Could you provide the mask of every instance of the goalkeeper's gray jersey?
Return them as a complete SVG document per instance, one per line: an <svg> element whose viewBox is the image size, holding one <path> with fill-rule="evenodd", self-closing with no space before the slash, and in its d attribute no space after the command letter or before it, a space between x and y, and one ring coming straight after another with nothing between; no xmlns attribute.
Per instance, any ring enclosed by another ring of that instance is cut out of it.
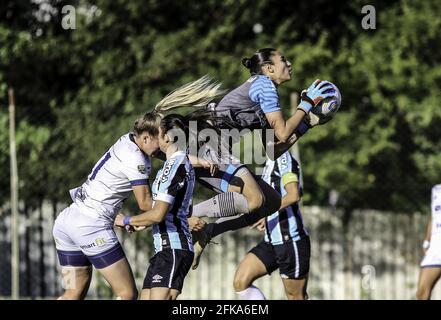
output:
<svg viewBox="0 0 441 320"><path fill-rule="evenodd" d="M274 84L267 76L259 75L250 78L244 83L226 95L215 108L217 116L225 116L229 118L234 126L234 128L239 130L246 129L254 130L260 128L269 128L265 114L281 110L279 102L279 98L277 90Z"/></svg>
<svg viewBox="0 0 441 320"><path fill-rule="evenodd" d="M263 129L269 129L270 127L265 114L281 110L278 93L274 83L267 76L261 75L257 75L251 77L244 83L227 94L219 103L215 108L216 115L220 117L225 117L229 119L229 123L218 123L220 129L237 129L239 132L229 132L229 135L223 134L221 143L222 147L231 152L231 148L232 144L237 143L242 135L246 134L248 130Z"/></svg>

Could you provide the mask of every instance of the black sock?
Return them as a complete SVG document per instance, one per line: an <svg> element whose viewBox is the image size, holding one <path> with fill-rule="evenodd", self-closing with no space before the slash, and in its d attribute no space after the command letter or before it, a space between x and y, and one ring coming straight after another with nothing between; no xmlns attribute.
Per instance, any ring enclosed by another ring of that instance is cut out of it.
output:
<svg viewBox="0 0 441 320"><path fill-rule="evenodd" d="M268 211L263 208L260 208L251 213L244 214L234 219L223 221L219 223L211 223L207 224L205 230L208 235L213 238L220 234L224 233L228 231L232 231L240 229L253 224L260 220L262 218L272 214Z"/></svg>

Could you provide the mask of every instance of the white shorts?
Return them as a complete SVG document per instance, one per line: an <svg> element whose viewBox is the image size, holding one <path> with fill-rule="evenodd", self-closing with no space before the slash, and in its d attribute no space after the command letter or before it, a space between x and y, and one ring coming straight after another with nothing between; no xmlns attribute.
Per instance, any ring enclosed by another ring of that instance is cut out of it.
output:
<svg viewBox="0 0 441 320"><path fill-rule="evenodd" d="M55 221L53 229L53 234L60 263L63 266L69 265L72 266L86 266L92 264L98 269L106 267L118 261L125 256L115 232L109 223L92 216L82 213L77 204L73 203L61 212Z"/></svg>
<svg viewBox="0 0 441 320"><path fill-rule="evenodd" d="M438 246L431 246L427 251L421 263L421 267L437 267L441 268L441 248Z"/></svg>

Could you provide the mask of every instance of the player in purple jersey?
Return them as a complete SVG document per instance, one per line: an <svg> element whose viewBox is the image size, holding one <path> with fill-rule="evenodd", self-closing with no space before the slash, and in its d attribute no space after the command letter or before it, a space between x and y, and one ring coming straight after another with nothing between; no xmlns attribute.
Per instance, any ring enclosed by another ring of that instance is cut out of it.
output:
<svg viewBox="0 0 441 320"><path fill-rule="evenodd" d="M87 293L92 275L92 264L110 285L118 299L137 299L137 291L132 271L113 228L114 220L126 200L133 191L140 210L150 210L152 202L148 179L151 169L150 160L148 154L157 149L157 145L150 140L148 132L139 127L140 123L136 122L132 132L122 136L97 163L86 181L81 187L71 190L73 203L58 215L53 228L53 234L61 267L61 272L65 286L65 291L59 299L84 299Z"/></svg>
<svg viewBox="0 0 441 320"><path fill-rule="evenodd" d="M420 300L429 300L431 296L434 287L441 276L441 183L432 187L431 206L431 213L427 224L425 238L423 243L424 257L420 265L421 267L416 295L416 298Z"/></svg>
<svg viewBox="0 0 441 320"><path fill-rule="evenodd" d="M71 190L73 203L59 214L53 228L53 232L65 287L65 291L59 299L84 299L89 287L92 275L92 265L101 273L110 285L118 299L137 299L137 292L132 271L117 237L113 229L115 218L120 211L124 202L133 190L140 210L145 211L150 210L152 205L152 198L148 180L151 168L150 156L157 156L159 148L157 117L153 116L155 126L149 125L151 120L148 115L136 120L133 131L121 137L101 158L94 167L86 182L80 187ZM203 167L213 174L217 167L207 161L192 157L193 165L197 167ZM197 104L200 100L205 101L203 94L193 98L188 102ZM171 96L167 96L163 101L168 101Z"/></svg>

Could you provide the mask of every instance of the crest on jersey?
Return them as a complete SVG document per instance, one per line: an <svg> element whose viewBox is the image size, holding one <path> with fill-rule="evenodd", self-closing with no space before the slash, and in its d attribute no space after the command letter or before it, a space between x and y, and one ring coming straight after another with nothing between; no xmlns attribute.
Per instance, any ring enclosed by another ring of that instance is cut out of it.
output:
<svg viewBox="0 0 441 320"><path fill-rule="evenodd" d="M145 174L146 172L146 170L145 165L138 165L137 168L138 170L141 174Z"/></svg>

